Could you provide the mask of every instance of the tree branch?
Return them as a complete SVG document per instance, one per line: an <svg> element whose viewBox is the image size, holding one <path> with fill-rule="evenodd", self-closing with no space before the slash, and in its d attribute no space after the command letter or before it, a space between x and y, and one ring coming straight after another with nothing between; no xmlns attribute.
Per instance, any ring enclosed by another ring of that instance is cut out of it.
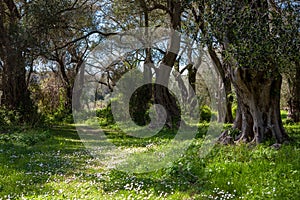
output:
<svg viewBox="0 0 300 200"><path fill-rule="evenodd" d="M191 64L186 65L182 70L181 69L179 73L181 74L187 69L193 66L193 64L189 63Z"/></svg>
<svg viewBox="0 0 300 200"><path fill-rule="evenodd" d="M76 7L76 4L79 4L79 0L75 0L73 4L69 7L64 9L57 12L56 15L63 14L61 13L72 11L80 8L86 4L89 0L85 0L85 1L81 3L82 4Z"/></svg>
<svg viewBox="0 0 300 200"><path fill-rule="evenodd" d="M21 16L15 4L12 0L4 0L4 1L8 8L12 16L13 14L14 16L15 17L19 19L21 18Z"/></svg>
<svg viewBox="0 0 300 200"><path fill-rule="evenodd" d="M63 49L64 48L70 45L71 44L75 43L81 40L85 39L90 36L94 34L99 34L105 37L108 37L112 35L116 35L118 33L105 33L100 31L94 30L96 31L92 31L85 35L81 37L75 39L59 47L56 47L55 50Z"/></svg>

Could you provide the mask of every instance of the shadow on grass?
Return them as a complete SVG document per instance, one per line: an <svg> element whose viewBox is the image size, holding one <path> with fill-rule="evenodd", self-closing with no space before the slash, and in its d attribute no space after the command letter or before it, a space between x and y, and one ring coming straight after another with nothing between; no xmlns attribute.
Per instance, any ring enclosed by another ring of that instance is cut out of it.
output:
<svg viewBox="0 0 300 200"><path fill-rule="evenodd" d="M145 147L145 146L159 143L159 144L168 142L173 139L176 136L177 132L176 130L172 130L165 128L164 128L156 134L155 135L150 137L140 138L128 135L116 128L110 129L103 127L103 130L106 136L109 140L111 142L115 145L117 146L128 147ZM207 124L203 124L199 126L198 125L198 130L195 134L195 138L197 139L201 138L206 135L206 133L208 129L208 125Z"/></svg>
<svg viewBox="0 0 300 200"><path fill-rule="evenodd" d="M103 182L105 192L110 193L120 193L124 192L143 195L143 190L151 191L157 196L163 196L165 195L171 199L182 198L182 196L174 196L173 193L185 194L196 199L236 199L240 198L249 199L296 199L300 192L300 150L300 125L294 125L292 126L286 126L286 130L293 140L290 144L283 145L281 149L276 150L265 144L256 146L246 144L233 146L227 146L217 145L209 155L203 159L199 158L198 150L201 146L195 145L179 160L164 169L153 172L142 174L132 174L114 170L110 172L109 177L110 182Z"/></svg>
<svg viewBox="0 0 300 200"><path fill-rule="evenodd" d="M113 170L103 171L95 169L87 169L88 161L92 159L82 143L74 127L75 126L56 126L49 131L50 138L37 142L33 145L27 145L12 141L0 141L0 198L17 198L23 195L35 197L41 195L50 194L54 196L60 196L60 187L64 184L68 186L68 179L78 174L79 181L84 182L91 180L94 184L86 187L88 191L92 190L93 185L100 186L104 195L110 195L133 194L137 197L146 196L145 191L152 193L157 197L166 195L167 198L180 199L188 198L203 199L210 195L215 198L223 198L224 192L246 199L252 199L256 197L271 199L283 199L287 196L291 199L300 193L299 189L300 175L299 171L300 167L299 154L300 129L299 125L285 127L287 131L295 141L288 145L283 145L282 149L277 151L265 146L250 147L246 145L242 146L221 146L217 145L209 155L203 159L199 157L199 149L201 145L201 139L196 140L200 143L193 144L183 157L164 169L142 174L131 174ZM106 129L106 134L112 142L125 148L142 147L150 143L163 144L164 140L168 141L174 137L174 132L168 131L163 132L154 137L141 139L128 136L114 129ZM201 128L198 133L200 138L206 128ZM98 190L95 190L94 197L98 195ZM172 196L174 192L180 195ZM186 193L185 197L179 196ZM69 191L75 192L74 188Z"/></svg>
<svg viewBox="0 0 300 200"><path fill-rule="evenodd" d="M68 174L80 169L83 168L90 156L85 150L73 126L61 126L49 130L49 135L50 137L44 140L38 141L33 145L27 145L18 141L6 141L0 140L0 197L5 198L17 198L23 195L28 196L34 196L50 192L57 193L56 188L52 188L48 183L56 179L61 179ZM30 134L26 132L13 134L21 137L25 134Z"/></svg>

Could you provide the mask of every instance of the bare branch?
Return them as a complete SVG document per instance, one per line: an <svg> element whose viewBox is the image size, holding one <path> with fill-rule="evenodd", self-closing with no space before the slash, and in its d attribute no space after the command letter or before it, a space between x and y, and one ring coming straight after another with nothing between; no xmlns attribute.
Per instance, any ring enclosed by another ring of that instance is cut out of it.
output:
<svg viewBox="0 0 300 200"><path fill-rule="evenodd" d="M85 35L81 37L75 39L71 41L66 43L65 45L58 47L55 48L55 50L56 50L62 49L68 46L81 40L85 39L90 36L94 34L99 34L105 37L112 36L110 35L115 35L118 33L105 33L100 31L94 30L96 31L92 31Z"/></svg>

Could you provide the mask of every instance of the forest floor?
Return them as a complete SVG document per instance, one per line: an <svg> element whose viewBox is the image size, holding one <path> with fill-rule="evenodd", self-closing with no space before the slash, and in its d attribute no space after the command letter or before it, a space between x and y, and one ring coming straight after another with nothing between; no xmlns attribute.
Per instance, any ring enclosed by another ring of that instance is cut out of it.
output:
<svg viewBox="0 0 300 200"><path fill-rule="evenodd" d="M16 128L0 133L0 199L110 199L250 199L300 199L300 125L285 125L287 131L295 141L285 145L278 150L270 148L268 144L253 146L246 145L230 146L224 146L216 145L207 157L201 158L198 153L201 145L202 137L198 137L184 154L176 161L162 169L146 173L129 173L106 168L99 164L99 159L92 157L81 141L73 125L57 126L48 130L42 129ZM112 141L125 148L138 148L144 146L148 142L143 139L135 139L125 136L113 127L109 127L106 131L108 135L112 136ZM172 133L166 131L151 140L159 149L159 145L165 145L165 142L172 139Z"/></svg>

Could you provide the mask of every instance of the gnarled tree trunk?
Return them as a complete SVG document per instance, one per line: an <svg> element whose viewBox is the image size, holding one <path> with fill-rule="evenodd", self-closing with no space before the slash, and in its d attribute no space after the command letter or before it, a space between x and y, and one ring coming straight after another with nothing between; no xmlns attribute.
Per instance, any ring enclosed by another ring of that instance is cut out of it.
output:
<svg viewBox="0 0 300 200"><path fill-rule="evenodd" d="M264 71L255 71L250 69L238 68L231 71L230 75L237 94L239 107L234 127L240 129L241 133L235 140L260 143L272 138L278 143L282 143L288 140L288 136L283 127L280 112L280 91L282 80L282 76L274 70L271 75Z"/></svg>

